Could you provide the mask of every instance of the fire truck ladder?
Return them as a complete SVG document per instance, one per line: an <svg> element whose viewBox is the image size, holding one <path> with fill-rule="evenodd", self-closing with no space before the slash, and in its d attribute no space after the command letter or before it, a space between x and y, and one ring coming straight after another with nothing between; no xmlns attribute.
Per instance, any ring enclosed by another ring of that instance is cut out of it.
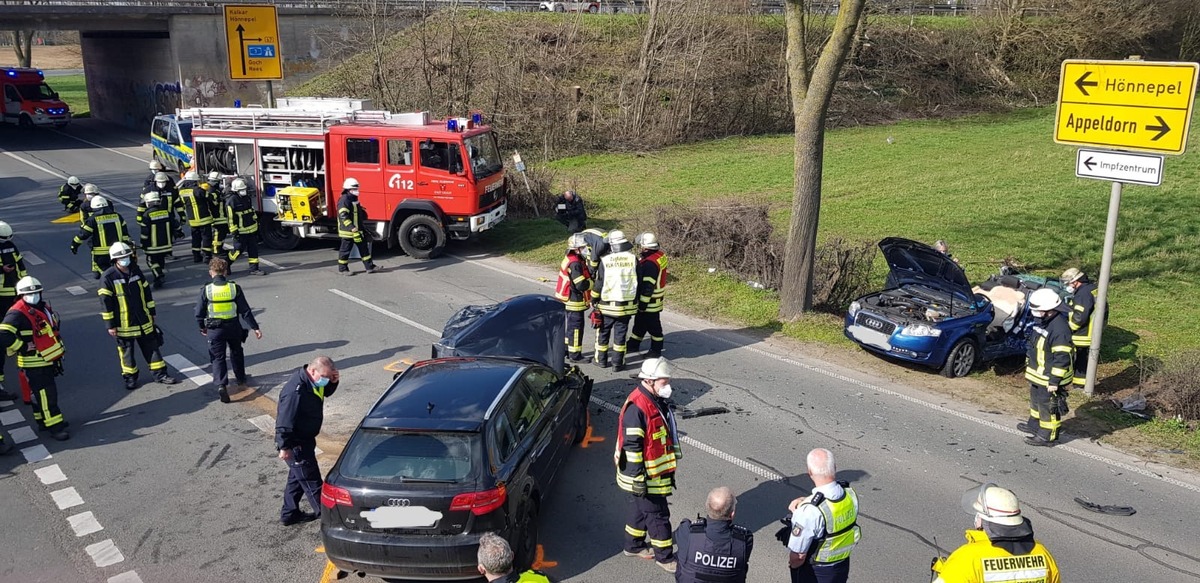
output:
<svg viewBox="0 0 1200 583"><path fill-rule="evenodd" d="M259 130L286 133L297 133L320 134L332 126L356 121L373 122L387 122L393 115L388 111L372 110L337 109L333 108L317 110L274 108L192 108L178 110L179 119L191 119L194 129L204 129L253 132Z"/></svg>

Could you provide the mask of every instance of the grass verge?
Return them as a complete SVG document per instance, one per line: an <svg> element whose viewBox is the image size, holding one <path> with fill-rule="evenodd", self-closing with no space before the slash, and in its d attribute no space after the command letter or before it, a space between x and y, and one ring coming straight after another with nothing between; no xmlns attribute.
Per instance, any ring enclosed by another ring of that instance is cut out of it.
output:
<svg viewBox="0 0 1200 583"><path fill-rule="evenodd" d="M54 91L58 92L60 97L69 107L73 117L87 117L91 114L84 75L66 75L66 76L47 77L46 82Z"/></svg>

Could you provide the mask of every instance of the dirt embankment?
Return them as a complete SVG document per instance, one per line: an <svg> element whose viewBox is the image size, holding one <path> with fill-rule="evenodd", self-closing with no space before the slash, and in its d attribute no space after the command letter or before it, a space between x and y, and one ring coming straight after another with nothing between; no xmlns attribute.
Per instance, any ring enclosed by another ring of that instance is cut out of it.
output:
<svg viewBox="0 0 1200 583"><path fill-rule="evenodd" d="M68 45L40 46L34 45L32 49L32 66L44 70L73 69L83 69L81 49L79 45ZM0 47L0 66L17 66L18 62L13 46Z"/></svg>

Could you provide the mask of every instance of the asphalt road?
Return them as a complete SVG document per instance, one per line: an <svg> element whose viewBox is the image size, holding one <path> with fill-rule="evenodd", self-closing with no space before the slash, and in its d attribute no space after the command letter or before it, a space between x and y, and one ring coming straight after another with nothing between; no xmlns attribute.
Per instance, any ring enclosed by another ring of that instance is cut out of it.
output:
<svg viewBox="0 0 1200 583"><path fill-rule="evenodd" d="M553 272L489 256L486 243L451 249L452 256L422 263L391 252L377 253L383 274L338 277L333 246L315 242L288 253L266 251L267 278L240 278L263 326L264 338L246 347L254 390L235 394L235 404L220 404L207 380L205 348L191 317L192 304L207 275L179 245L167 288L156 293L169 363L196 378L172 387L150 383L131 393L122 389L116 353L103 328L85 254L73 257L66 248L78 225L51 223L63 215L54 198L64 175L72 174L133 205L150 155L143 136L85 120L61 132L0 130L0 218L12 224L50 300L63 315L68 351L66 376L60 379L62 409L72 424L72 440L60 443L41 438L21 443L29 455L0 458L0 582L65 581L94 582L322 581L328 578L315 524L283 529L276 521L286 469L275 457L270 436L256 426L272 423L274 393L290 373L319 353L335 358L343 372L342 388L328 403L322 466L328 468L346 437L405 360L425 358L444 321L465 304L489 303L523 293L548 293ZM806 451L819 445L833 449L841 473L860 493L863 540L853 556L851 581L927 581L930 558L957 547L972 519L958 508L961 493L990 480L1016 491L1040 538L1055 555L1067 581L1200 581L1200 555L1192 526L1200 520L1200 478L1182 471L1153 467L1080 439L1052 449L1027 448L1013 427L1022 411L984 411L929 392L811 358L794 346L760 342L708 322L667 314L667 354L679 367L676 398L685 408L726 407L729 413L684 420L684 453L672 509L675 520L701 512L708 488L726 484L739 493L737 521L755 531L758 542L751 564L751 581L786 581L786 554L772 536L788 502L812 486L803 468ZM651 564L620 556L625 500L614 484L610 457L616 417L612 414L634 383L630 375L584 366L597 382L592 417L599 442L573 452L541 515L547 572L567 582L671 580ZM1100 503L1135 506L1137 515L1124 517L1088 513L1071 500L1078 496ZM8 405L0 416L6 431L28 437L29 411ZM132 208L117 208L132 223Z"/></svg>

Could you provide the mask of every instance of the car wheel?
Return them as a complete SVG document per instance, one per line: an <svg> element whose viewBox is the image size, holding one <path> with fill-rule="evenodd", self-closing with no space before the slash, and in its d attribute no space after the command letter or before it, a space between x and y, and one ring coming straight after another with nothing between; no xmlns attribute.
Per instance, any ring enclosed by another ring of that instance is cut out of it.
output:
<svg viewBox="0 0 1200 583"><path fill-rule="evenodd" d="M300 238L291 227L284 226L284 225L265 214L259 216L266 217L260 220L259 231L263 243L269 248L276 250L286 251L295 249L300 244Z"/></svg>
<svg viewBox="0 0 1200 583"><path fill-rule="evenodd" d="M940 371L942 375L948 378L954 378L963 377L970 373L974 366L978 356L978 352L974 341L968 338L960 339L955 345L954 345Z"/></svg>
<svg viewBox="0 0 1200 583"><path fill-rule="evenodd" d="M588 13L595 14L599 12L599 7L596 5L590 5L587 10Z"/></svg>
<svg viewBox="0 0 1200 583"><path fill-rule="evenodd" d="M560 13L564 13L566 10L565 6L561 4L556 4L554 7L554 11Z"/></svg>
<svg viewBox="0 0 1200 583"><path fill-rule="evenodd" d="M424 214L415 214L406 218L401 224L397 232L398 243L406 254L417 259L429 259L439 254L446 242L446 234L441 224L435 217Z"/></svg>
<svg viewBox="0 0 1200 583"><path fill-rule="evenodd" d="M535 560L538 541L538 524L537 520L538 510L535 502L531 500L527 502L526 509L518 523L516 538L513 545L514 559L514 565L519 573L531 568Z"/></svg>
<svg viewBox="0 0 1200 583"><path fill-rule="evenodd" d="M586 435L587 430L590 425L590 412L585 401L584 403L581 403L582 408L577 421L576 433L574 437L573 443L576 444L582 443Z"/></svg>
<svg viewBox="0 0 1200 583"><path fill-rule="evenodd" d="M35 127L31 117L27 115L22 114L19 119L19 127L26 129L31 129Z"/></svg>

